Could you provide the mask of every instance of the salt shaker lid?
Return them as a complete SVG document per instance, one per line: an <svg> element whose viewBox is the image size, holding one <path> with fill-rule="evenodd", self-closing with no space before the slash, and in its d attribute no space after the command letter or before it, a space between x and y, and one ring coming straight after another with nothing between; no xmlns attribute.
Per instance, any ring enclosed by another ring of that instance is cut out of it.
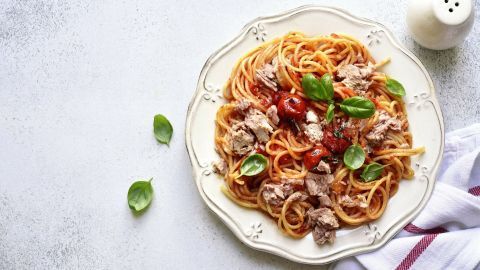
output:
<svg viewBox="0 0 480 270"><path fill-rule="evenodd" d="M472 4L472 0L433 0L433 9L434 13L438 20L447 25L452 25L452 26L461 24L467 21L472 12L473 7Z"/></svg>

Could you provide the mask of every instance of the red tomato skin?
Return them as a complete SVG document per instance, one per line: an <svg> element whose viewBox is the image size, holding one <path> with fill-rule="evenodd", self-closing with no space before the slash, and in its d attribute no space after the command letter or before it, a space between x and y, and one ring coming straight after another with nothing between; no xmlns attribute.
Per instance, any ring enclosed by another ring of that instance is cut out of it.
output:
<svg viewBox="0 0 480 270"><path fill-rule="evenodd" d="M339 154L343 153L351 144L352 143L344 138L339 138L335 137L331 128L326 128L323 133L322 144L332 152L338 154Z"/></svg>
<svg viewBox="0 0 480 270"><path fill-rule="evenodd" d="M279 99L277 107L278 109L278 115L282 118L292 119L297 120L301 120L305 116L306 112L306 103L300 96L293 94L287 94L289 95L284 95Z"/></svg>
<svg viewBox="0 0 480 270"><path fill-rule="evenodd" d="M318 164L324 156L325 157L331 155L330 151L328 149L321 145L317 145L312 148L312 149L305 153L304 158L304 163L307 169L310 170L314 169Z"/></svg>
<svg viewBox="0 0 480 270"><path fill-rule="evenodd" d="M278 104L278 103L282 97L284 97L290 94L288 93L290 92L282 91L276 91L278 92L274 92L274 94L272 96L272 103L274 104Z"/></svg>

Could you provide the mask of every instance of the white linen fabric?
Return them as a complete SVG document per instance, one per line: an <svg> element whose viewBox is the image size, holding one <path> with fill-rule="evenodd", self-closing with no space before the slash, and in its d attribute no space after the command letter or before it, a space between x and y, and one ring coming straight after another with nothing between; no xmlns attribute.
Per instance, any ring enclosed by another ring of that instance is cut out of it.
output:
<svg viewBox="0 0 480 270"><path fill-rule="evenodd" d="M409 224L393 239L383 247L375 252L364 254L339 262L334 266L334 270L353 269L449 269L472 269L479 268L480 256L480 124L475 124L469 127L457 130L446 134L444 155L437 181L432 195L425 208L415 220Z"/></svg>

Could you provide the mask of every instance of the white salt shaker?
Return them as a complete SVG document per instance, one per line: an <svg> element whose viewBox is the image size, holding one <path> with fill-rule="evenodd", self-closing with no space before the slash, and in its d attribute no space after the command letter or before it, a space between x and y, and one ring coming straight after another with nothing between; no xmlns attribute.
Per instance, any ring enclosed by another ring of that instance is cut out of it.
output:
<svg viewBox="0 0 480 270"><path fill-rule="evenodd" d="M440 50L451 48L462 43L472 28L474 20L474 13L473 0L409 0L407 12L407 23L413 37L420 45L429 49Z"/></svg>

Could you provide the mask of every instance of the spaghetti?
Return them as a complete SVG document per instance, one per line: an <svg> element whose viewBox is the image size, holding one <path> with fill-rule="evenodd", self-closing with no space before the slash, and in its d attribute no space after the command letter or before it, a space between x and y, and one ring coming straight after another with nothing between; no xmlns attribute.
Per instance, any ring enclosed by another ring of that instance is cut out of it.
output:
<svg viewBox="0 0 480 270"><path fill-rule="evenodd" d="M410 165L410 156L423 153L424 147L412 149L412 136L408 129L405 106L401 98L388 91L386 75L377 70L389 61L376 63L365 46L351 36L337 34L310 37L298 32L293 32L263 44L241 57L235 65L224 90L224 96L228 103L220 107L216 116L215 146L224 162L223 166L216 165L217 171L224 175L225 183L222 189L226 196L241 206L260 210L278 222L278 228L291 237L301 238L313 230L316 243L333 242L338 226L359 225L379 218L386 209L389 198L396 193L401 179L411 179L414 173ZM343 100L360 95L376 104L373 116L363 119L352 118L335 105L333 122L327 123L325 117L329 104L340 104ZM309 98L302 86L302 78L310 73L319 78L326 73L332 75L334 94L332 102L316 101ZM254 176L241 176L241 163L253 153L260 153L268 159L268 167L261 173ZM365 152L365 161L361 168L352 171L342 161L343 153L348 145L359 145ZM383 167L381 173L374 181L366 181L360 175L369 163L377 163Z"/></svg>

